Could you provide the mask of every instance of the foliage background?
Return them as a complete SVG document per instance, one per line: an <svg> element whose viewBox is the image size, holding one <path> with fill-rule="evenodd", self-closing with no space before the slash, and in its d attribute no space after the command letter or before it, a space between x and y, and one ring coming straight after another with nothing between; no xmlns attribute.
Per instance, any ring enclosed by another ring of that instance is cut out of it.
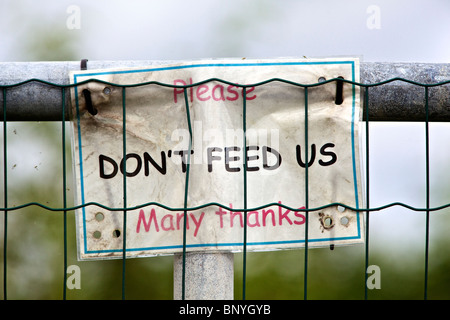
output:
<svg viewBox="0 0 450 320"><path fill-rule="evenodd" d="M226 1L163 1L45 1L7 0L0 4L0 57L3 61L102 60L140 59L161 60L227 57L257 57L360 55L367 61L449 62L450 50L448 39L450 4L446 1L377 1L381 19L380 29L372 30L367 27L369 1ZM8 299L61 299L63 287L63 218L61 212L50 212L34 206L8 213ZM381 289L369 291L369 299L422 299L424 283L425 214L394 207L371 215L370 263L381 267ZM8 205L13 206L34 201L53 207L62 207L61 123L9 123L7 127L8 141ZM376 207L396 200L424 207L424 124L402 124L371 124L371 204ZM310 299L364 299L364 246L327 249L313 249L309 254L308 295ZM247 277L247 299L303 299L304 250L248 254ZM67 299L121 299L122 290L122 261L77 262L74 217L73 211L68 213L68 265L75 264L81 267L81 290L67 290ZM172 257L128 259L126 270L126 299L172 299ZM428 296L432 299L450 299L449 279L450 257L448 250L450 239L446 226L450 223L448 209L431 213L430 262ZM432 124L431 129L432 206L447 203L449 197L447 161L450 153L440 145L448 138L449 127L443 124ZM235 298L242 297L242 255L235 254ZM70 5L79 6L81 15L81 28L68 29L66 23L69 16L67 9ZM71 169L70 142L67 138L67 169ZM71 196L71 174L69 170L67 195ZM3 219L0 219L1 244L3 248ZM69 197L68 206L73 205L73 198Z"/></svg>

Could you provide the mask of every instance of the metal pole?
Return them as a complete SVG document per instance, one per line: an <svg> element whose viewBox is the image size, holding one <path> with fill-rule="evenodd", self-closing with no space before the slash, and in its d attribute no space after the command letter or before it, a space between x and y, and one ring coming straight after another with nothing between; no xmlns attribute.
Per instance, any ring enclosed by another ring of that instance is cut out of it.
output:
<svg viewBox="0 0 450 320"><path fill-rule="evenodd" d="M187 253L185 267L185 280L184 287L186 300L233 300L234 296L234 253ZM182 254L176 254L174 257L174 299L179 300L182 298L183 283L182 282L182 273L183 269L182 260Z"/></svg>
<svg viewBox="0 0 450 320"><path fill-rule="evenodd" d="M185 299L233 299L233 253L187 253L185 264ZM413 85L403 81L395 81L384 85L370 88L369 121L425 121L425 109L423 104L425 91L423 87ZM36 82L31 82L24 85L7 89L6 114L7 121L60 121L61 110L61 88ZM421 83L431 84L449 80L450 76L450 64L410 63L390 63L362 62L361 67L361 83L366 84L372 84L398 77ZM19 83L31 79L40 79L51 83L63 85L69 84L68 71L80 69L80 62L0 62L0 85L9 85ZM450 85L429 87L429 110L428 121L450 121ZM124 67L141 67L161 65L172 61L89 61L88 70ZM182 290L182 273L183 267L181 255L174 255L174 299L180 299ZM65 99L68 104L70 100L69 90L65 90L66 94ZM3 106L0 113L0 120L4 120ZM69 108L66 109L66 120L69 120ZM3 97L0 97L0 105L4 106ZM362 113L366 120L366 112Z"/></svg>
<svg viewBox="0 0 450 320"><path fill-rule="evenodd" d="M425 112L423 104L425 88L398 80L383 85L370 88L369 115L369 121L425 121ZM25 85L8 89L7 100L7 111L6 116L8 121L59 121L61 113L61 89L35 82L31 82ZM361 62L361 83L366 84L372 84L398 77L417 82L429 84L442 82L450 79L450 64L414 63L393 63ZM0 85L9 85L35 78L58 84L65 85L69 84L68 71L80 69L80 62L1 62L0 67ZM450 121L450 84L429 88L429 121ZM155 66L175 61L143 61L88 61L88 69ZM66 102L69 102L70 90L66 90ZM65 119L69 120L69 110L67 110ZM0 120L3 120L3 109L0 113ZM2 99L0 96L0 105L4 105ZM364 111L364 120L367 115Z"/></svg>

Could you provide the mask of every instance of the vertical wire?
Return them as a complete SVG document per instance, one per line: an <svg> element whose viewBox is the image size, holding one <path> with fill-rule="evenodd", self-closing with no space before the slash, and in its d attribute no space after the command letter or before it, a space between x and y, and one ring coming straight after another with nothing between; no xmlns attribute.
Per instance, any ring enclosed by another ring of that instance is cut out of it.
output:
<svg viewBox="0 0 450 320"><path fill-rule="evenodd" d="M304 300L307 300L307 293L308 259L308 245L309 213L309 200L308 202L309 197L309 193L308 191L309 187L308 174L309 158L308 151L309 147L308 136L308 87L304 87L305 95L304 99L305 105L305 209L306 209L305 213L306 217L305 222L305 246L304 269Z"/></svg>
<svg viewBox="0 0 450 320"><path fill-rule="evenodd" d="M3 167L4 179L4 207L6 208L8 207L7 186L7 133L6 110L6 88L3 88L3 161L4 169ZM4 212L4 236L3 255L4 259L3 264L3 284L4 300L7 300L7 220L8 212L6 209Z"/></svg>
<svg viewBox="0 0 450 320"><path fill-rule="evenodd" d="M246 280L247 258L247 164L246 131L246 87L243 87L243 156L244 160L243 169L244 177L243 175L244 198L244 233L243 238L244 236L243 243L243 300L247 299L246 298Z"/></svg>
<svg viewBox="0 0 450 320"><path fill-rule="evenodd" d="M183 235L183 243L182 266L182 300L185 300L185 289L186 265L186 238L187 222L188 216L187 218L188 211L187 213L188 195L189 178L190 166L190 158L192 147L192 131L189 108L188 97L186 88L184 88L184 94L186 111L187 119L189 134L190 135L186 167L186 180L185 185L184 204L184 208Z"/></svg>
<svg viewBox="0 0 450 320"><path fill-rule="evenodd" d="M365 145L366 163L366 209L370 208L369 185L369 87L365 87L364 102L366 113L366 135L365 139L366 147ZM364 296L366 301L368 298L368 294L367 281L368 277L367 273L369 262L369 225L370 213L367 209L366 213L365 244L365 260L364 285L365 291Z"/></svg>
<svg viewBox="0 0 450 320"><path fill-rule="evenodd" d="M424 299L427 300L428 290L428 269L429 247L429 231L430 209L429 211L430 205L430 184L429 161L429 119L428 92L428 88L429 87L425 86L425 103L426 121L425 125L426 145L426 210L426 237L425 242L426 240L425 247L425 268L424 291Z"/></svg>
<svg viewBox="0 0 450 320"><path fill-rule="evenodd" d="M62 155L63 173L62 171L63 177L63 205L64 209L68 208L67 207L66 184L66 157L65 148L66 150L65 141L65 137L66 139L65 132L65 87L62 87L61 98L62 96L62 122L61 120L62 126ZM64 243L64 260L63 293L63 300L66 300L66 292L67 270L67 210L64 210L63 213L63 221Z"/></svg>
<svg viewBox="0 0 450 320"><path fill-rule="evenodd" d="M126 167L126 87L122 87L122 97L123 129L122 136L123 142L123 160L124 158L123 165L123 203L124 207L123 216L123 240L122 261L122 300L125 300L125 285L126 263L126 241L127 219L127 193L126 178L127 174Z"/></svg>

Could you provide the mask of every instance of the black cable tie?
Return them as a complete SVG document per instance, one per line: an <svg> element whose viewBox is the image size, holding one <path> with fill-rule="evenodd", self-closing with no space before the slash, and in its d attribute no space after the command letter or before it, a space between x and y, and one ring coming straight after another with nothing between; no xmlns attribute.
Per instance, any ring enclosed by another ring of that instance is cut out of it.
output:
<svg viewBox="0 0 450 320"><path fill-rule="evenodd" d="M94 108L92 103L91 94L89 90L88 89L84 89L82 92L83 95L85 99L86 105L88 112L92 115L96 115L98 111Z"/></svg>
<svg viewBox="0 0 450 320"><path fill-rule="evenodd" d="M83 96L84 96L87 108L87 109L91 115L95 115L98 113L97 109L94 108L92 103L91 94L89 90L88 89L84 89L82 92ZM88 59L82 59L80 63L80 69L83 70L87 70L87 65Z"/></svg>
<svg viewBox="0 0 450 320"><path fill-rule="evenodd" d="M87 65L88 59L82 59L80 65L80 69L83 70L87 70Z"/></svg>
<svg viewBox="0 0 450 320"><path fill-rule="evenodd" d="M344 100L343 91L343 81L337 80L336 81L336 92L335 103L336 105L340 105L342 104ZM345 79L342 77L338 77L338 79Z"/></svg>

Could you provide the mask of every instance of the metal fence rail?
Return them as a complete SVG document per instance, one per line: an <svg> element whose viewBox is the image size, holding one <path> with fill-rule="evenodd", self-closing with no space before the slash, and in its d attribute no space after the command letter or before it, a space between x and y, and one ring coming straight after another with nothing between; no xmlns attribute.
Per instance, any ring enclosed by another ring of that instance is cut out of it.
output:
<svg viewBox="0 0 450 320"><path fill-rule="evenodd" d="M424 298L428 297L428 271L430 212L449 207L450 203L437 207L430 207L430 178L429 123L437 121L450 121L450 64L361 63L361 83L356 83L346 80L341 81L363 88L363 118L366 130L365 143L365 166L366 206L364 210L366 219L365 268L364 272L366 281L370 257L369 250L370 212L386 209L393 206L402 206L410 210L424 212L426 216L425 235L425 255ZM3 188L4 208L0 208L4 213L3 226L4 230L3 249L3 298L7 300L7 284L8 212L29 206L39 206L49 211L63 212L64 222L64 270L67 270L66 228L67 222L67 213L81 206L68 207L66 189L65 122L69 120L69 88L74 85L69 84L68 71L80 69L80 62L41 62L39 63L0 63L0 88L2 92L0 99L1 110L0 117L3 122ZM426 206L422 208L414 207L398 202L379 207L370 207L369 143L370 129L369 123L373 121L415 121L424 123L426 162ZM8 177L7 168L8 158L7 149L8 139L7 126L9 121L56 121L61 123L63 152L62 151L63 208L53 208L40 203L26 203L16 206L8 207ZM186 274L186 265L191 264L195 265L196 258L200 257L204 264L207 256L188 257L184 251L178 266L174 272L179 274L180 297L186 299L186 291L192 284ZM89 62L89 69L96 69L112 67L130 67L162 64L168 61L127 61L113 62ZM305 251L304 278L304 298L307 299L308 285L308 248L306 240ZM212 267L223 267L224 274L229 274L229 259L214 259L208 262ZM123 238L123 251L122 298L125 298L125 274L126 264L125 253L126 234ZM244 241L243 280L242 297L246 299L246 254ZM64 272L63 287L63 299L66 299L66 273ZM124 211L124 225L126 222L126 212L128 208L114 208ZM307 92L308 85L296 84ZM306 213L320 209L306 207ZM367 288L364 282L364 296L367 300ZM201 283L212 288L215 284ZM124 189L126 189L126 175L124 175ZM246 212L253 209L245 208L240 210ZM323 82L339 81L337 78ZM126 86L122 86L125 97ZM185 207L180 210L193 210ZM123 107L125 113L126 107L125 101Z"/></svg>
<svg viewBox="0 0 450 320"><path fill-rule="evenodd" d="M371 91L371 97L368 105L370 121L424 121L425 117L424 102L424 91L422 87L414 85L410 82L429 84L437 84L447 80L450 73L450 64L428 64L388 63L362 62L360 67L361 73L361 84L387 84L373 87ZM7 101L8 106L6 116L9 121L61 121L61 88L37 82L31 82L26 85L9 89ZM16 84L33 79L37 79L47 82L60 85L69 85L68 71L80 69L80 62L18 62L16 63L0 63L0 82L1 86ZM429 121L450 121L450 110L448 103L450 92L448 86L440 86L434 85L429 87ZM147 61L96 61L88 62L89 69L153 66L160 65L172 61ZM64 94L66 106L70 102L68 89ZM69 121L69 110L65 109L65 119ZM405 78L408 82L394 80ZM4 112L0 116L3 121ZM364 111L364 119L368 115Z"/></svg>

